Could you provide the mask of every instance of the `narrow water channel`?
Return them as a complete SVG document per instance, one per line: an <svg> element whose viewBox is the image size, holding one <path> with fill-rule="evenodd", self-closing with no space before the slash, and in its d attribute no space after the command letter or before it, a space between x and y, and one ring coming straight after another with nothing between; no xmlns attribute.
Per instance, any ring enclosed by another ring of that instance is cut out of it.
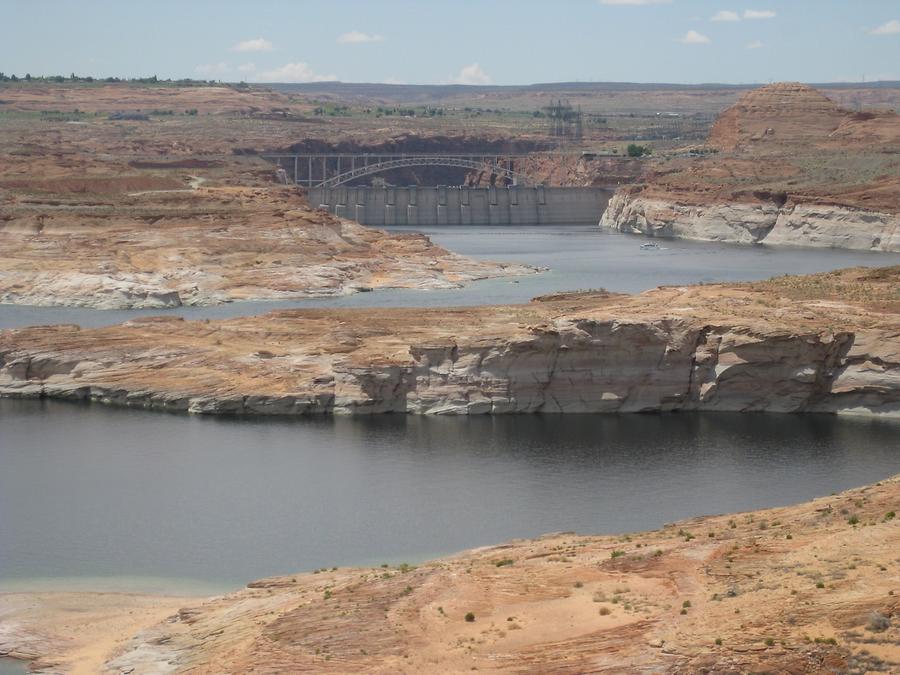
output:
<svg viewBox="0 0 900 675"><path fill-rule="evenodd" d="M445 248L474 258L520 263L549 269L544 272L524 277L482 280L454 290L427 290L391 289L338 297L286 301L240 302L208 307L185 307L169 310L98 310L71 308L46 308L0 305L0 329L46 323L76 323L85 327L117 323L139 315L175 314L189 318L224 318L262 313L275 309L298 307L410 306L417 307L521 303L541 294L567 290L602 288L618 292L636 293L667 284L756 280L782 274L804 274L854 266L900 265L900 254L863 252L831 249L780 248L679 240L663 241L661 251L641 251L640 244L645 238L604 231L595 226L513 227L437 226L429 228L397 228L397 231L422 231Z"/></svg>

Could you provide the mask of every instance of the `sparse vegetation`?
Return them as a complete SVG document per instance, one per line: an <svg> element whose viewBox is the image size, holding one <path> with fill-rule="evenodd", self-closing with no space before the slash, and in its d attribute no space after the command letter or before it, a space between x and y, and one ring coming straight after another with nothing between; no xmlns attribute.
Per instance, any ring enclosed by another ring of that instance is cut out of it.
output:
<svg viewBox="0 0 900 675"><path fill-rule="evenodd" d="M640 157L652 154L652 149L648 146L644 146L632 143L627 146L626 152L629 157Z"/></svg>

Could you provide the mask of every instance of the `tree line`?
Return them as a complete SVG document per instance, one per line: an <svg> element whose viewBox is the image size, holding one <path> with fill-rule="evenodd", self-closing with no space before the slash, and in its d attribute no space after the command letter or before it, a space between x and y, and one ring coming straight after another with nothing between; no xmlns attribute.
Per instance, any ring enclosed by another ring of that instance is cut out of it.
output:
<svg viewBox="0 0 900 675"><path fill-rule="evenodd" d="M81 76L71 73L68 77L60 75L46 75L34 76L28 73L21 77L13 74L0 73L0 82L28 82L51 83L125 83L148 84L166 84L180 86L204 86L220 84L215 80L198 80L189 78L175 79L160 79L156 74L149 77L136 77L130 78Z"/></svg>

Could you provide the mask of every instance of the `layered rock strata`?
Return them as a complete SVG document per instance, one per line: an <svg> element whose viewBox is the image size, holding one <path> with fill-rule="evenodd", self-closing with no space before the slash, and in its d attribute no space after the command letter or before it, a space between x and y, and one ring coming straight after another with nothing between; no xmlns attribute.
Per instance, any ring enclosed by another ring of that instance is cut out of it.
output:
<svg viewBox="0 0 900 675"><path fill-rule="evenodd" d="M795 83L779 83L750 91L718 117L705 146L654 160L642 183L618 189L601 220L601 227L658 237L676 237L727 242L824 247L900 252L900 115L887 111L852 112L841 108L813 88Z"/></svg>
<svg viewBox="0 0 900 675"><path fill-rule="evenodd" d="M187 188L180 190L152 190L113 196L18 198L0 214L0 303L79 306L95 308L149 308L215 304L239 300L285 299L347 294L362 290L390 287L431 289L452 288L485 277L527 274L536 271L526 266L478 261L447 251L420 234L391 234L313 210L289 188Z"/></svg>
<svg viewBox="0 0 900 675"><path fill-rule="evenodd" d="M787 277L755 284L662 288L637 296L580 293L541 298L527 305L443 310L297 310L223 321L136 320L108 328L83 330L75 326L36 327L0 332L0 395L50 397L198 413L299 415L325 413L491 414L548 412L751 411L854 413L900 417L900 267L877 270L857 269L808 277Z"/></svg>
<svg viewBox="0 0 900 675"><path fill-rule="evenodd" d="M851 207L825 204L793 204L780 206L774 203L760 202L730 202L699 204L681 203L629 193L623 189L612 197L600 221L601 226L622 232L659 237L673 237L699 240L757 244L789 245L894 252L900 252L900 215Z"/></svg>

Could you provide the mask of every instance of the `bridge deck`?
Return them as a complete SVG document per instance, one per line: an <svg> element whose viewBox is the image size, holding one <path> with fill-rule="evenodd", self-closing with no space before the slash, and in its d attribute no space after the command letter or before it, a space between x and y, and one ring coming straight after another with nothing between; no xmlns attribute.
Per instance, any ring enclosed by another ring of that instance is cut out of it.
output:
<svg viewBox="0 0 900 675"><path fill-rule="evenodd" d="M525 153L505 153L494 151L473 152L473 151L454 153L389 153L267 153L260 156L277 164L288 176L289 181L306 187L335 186L360 177L396 169L417 166L444 166L474 170L490 170L497 175L509 178L513 183L530 182L526 174L517 168L525 158L539 156L574 156L582 153L553 151Z"/></svg>

